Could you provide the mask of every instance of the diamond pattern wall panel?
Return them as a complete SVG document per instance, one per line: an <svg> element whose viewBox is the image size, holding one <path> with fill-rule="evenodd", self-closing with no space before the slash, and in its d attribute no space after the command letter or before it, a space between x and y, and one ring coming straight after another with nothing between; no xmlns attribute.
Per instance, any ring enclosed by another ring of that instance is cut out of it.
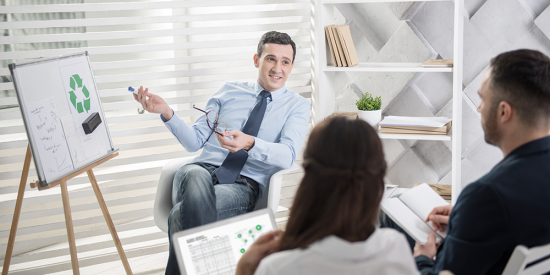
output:
<svg viewBox="0 0 550 275"><path fill-rule="evenodd" d="M536 49L550 56L550 0L465 0L466 15L464 29L463 129L462 152L462 185L464 186L485 174L503 158L499 149L485 142L479 114L476 109L480 101L478 90L491 59L502 52L523 48ZM439 57L453 59L453 16L454 6L452 2L399 2L401 3L337 5L335 15L337 24L349 23L361 62L421 62L427 59ZM336 110L341 111L355 111L355 103L361 92L369 92L383 97L383 115L436 116L452 116L452 75L444 73L414 74L409 73L337 73L337 90ZM451 184L451 159L450 142L382 140L389 168L386 181L405 187L421 182Z"/></svg>

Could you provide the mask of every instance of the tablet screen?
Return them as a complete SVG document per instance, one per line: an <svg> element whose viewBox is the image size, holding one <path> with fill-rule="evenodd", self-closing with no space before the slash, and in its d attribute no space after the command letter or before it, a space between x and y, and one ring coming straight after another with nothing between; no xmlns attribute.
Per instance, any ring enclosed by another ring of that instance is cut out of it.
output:
<svg viewBox="0 0 550 275"><path fill-rule="evenodd" d="M187 275L197 274L195 275L235 274L237 263L242 255L258 237L267 232L274 230L272 222L269 214L265 213L254 217L233 222L210 229L178 237L177 240Z"/></svg>

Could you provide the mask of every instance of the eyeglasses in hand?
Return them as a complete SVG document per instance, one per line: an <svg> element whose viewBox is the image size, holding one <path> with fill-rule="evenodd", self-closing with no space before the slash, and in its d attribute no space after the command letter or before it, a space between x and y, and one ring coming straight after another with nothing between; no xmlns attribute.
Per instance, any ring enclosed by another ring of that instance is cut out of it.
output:
<svg viewBox="0 0 550 275"><path fill-rule="evenodd" d="M226 123L222 122L218 122L218 114L217 112L213 110L207 111L197 108L193 104L193 108L202 112L206 114L206 118L208 127L215 133L223 137L222 133L223 133L227 130L227 126Z"/></svg>

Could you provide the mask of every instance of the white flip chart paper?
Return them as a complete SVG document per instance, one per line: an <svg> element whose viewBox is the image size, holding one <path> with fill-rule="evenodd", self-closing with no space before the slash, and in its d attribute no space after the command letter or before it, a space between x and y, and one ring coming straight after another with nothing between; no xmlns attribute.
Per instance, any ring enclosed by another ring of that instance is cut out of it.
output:
<svg viewBox="0 0 550 275"><path fill-rule="evenodd" d="M74 168L65 137L61 120L56 109L54 98L46 98L41 100L36 101L26 104L30 114L28 117L32 131L35 140L40 140L41 142L38 148L46 180L56 178L66 173L66 170L70 170Z"/></svg>

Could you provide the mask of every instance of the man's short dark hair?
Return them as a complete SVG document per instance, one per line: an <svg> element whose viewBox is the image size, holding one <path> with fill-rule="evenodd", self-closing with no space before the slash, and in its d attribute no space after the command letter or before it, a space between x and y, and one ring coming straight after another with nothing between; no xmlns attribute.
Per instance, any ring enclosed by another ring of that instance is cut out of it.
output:
<svg viewBox="0 0 550 275"><path fill-rule="evenodd" d="M282 45L291 45L293 52L292 62L293 64L295 59L296 53L296 46L289 35L288 34L275 31L271 31L266 33L261 37L257 49L257 54L260 58L263 51L263 46L268 43L272 43Z"/></svg>
<svg viewBox="0 0 550 275"><path fill-rule="evenodd" d="M529 126L536 126L542 118L547 122L550 118L550 58L539 51L523 49L504 53L491 60L491 77L490 86L493 93L493 99L491 104L497 104L502 101L508 102L516 111L520 120Z"/></svg>

